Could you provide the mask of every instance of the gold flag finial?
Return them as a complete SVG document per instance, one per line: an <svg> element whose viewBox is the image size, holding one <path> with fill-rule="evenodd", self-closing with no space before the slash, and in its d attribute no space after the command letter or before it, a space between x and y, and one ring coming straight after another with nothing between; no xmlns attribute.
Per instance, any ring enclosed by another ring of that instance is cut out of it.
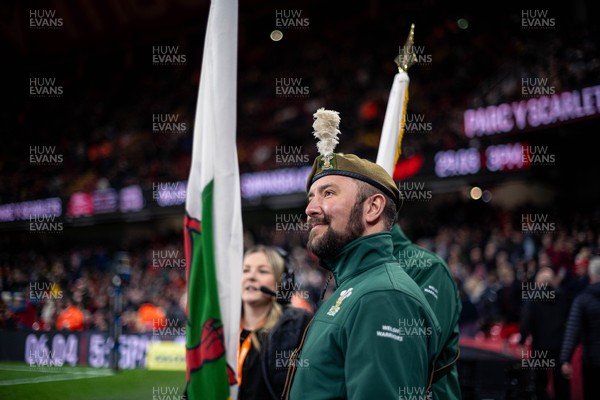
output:
<svg viewBox="0 0 600 400"><path fill-rule="evenodd" d="M404 46L400 48L399 54L394 61L395 61L398 66L399 72L403 71L407 72L408 68L414 64L416 60L413 47L414 41L414 22L411 26L409 34Z"/></svg>

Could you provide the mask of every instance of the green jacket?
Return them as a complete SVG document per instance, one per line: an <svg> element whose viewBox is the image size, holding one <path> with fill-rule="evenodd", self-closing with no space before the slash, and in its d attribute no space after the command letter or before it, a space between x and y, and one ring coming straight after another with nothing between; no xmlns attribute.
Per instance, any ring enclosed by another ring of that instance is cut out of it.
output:
<svg viewBox="0 0 600 400"><path fill-rule="evenodd" d="M298 360L290 395L291 400L348 399L400 399L416 395L424 396L427 387L438 347L441 331L436 319L421 290L404 272L394 257L392 240L390 232L383 232L362 237L346 245L335 259L320 261L336 276L337 290L319 307L309 328Z"/></svg>
<svg viewBox="0 0 600 400"><path fill-rule="evenodd" d="M449 269L443 259L434 253L412 243L396 223L391 232L394 245L394 253L403 269L422 289L425 296L436 316L442 330L440 354L435 363L436 370L452 363L459 356L459 331L458 320L462 308L457 287ZM456 363L449 372L432 385L433 399L461 400L461 394Z"/></svg>

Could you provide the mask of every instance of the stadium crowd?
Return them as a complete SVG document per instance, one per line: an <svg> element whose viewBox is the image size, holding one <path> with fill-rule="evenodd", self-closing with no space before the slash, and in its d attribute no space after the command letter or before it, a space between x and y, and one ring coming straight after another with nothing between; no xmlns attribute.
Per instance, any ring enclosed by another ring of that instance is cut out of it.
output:
<svg viewBox="0 0 600 400"><path fill-rule="evenodd" d="M0 327L8 329L27 329L44 330L57 329L82 330L86 329L107 331L115 319L115 295L120 294L122 307L119 313L124 332L147 332L169 320L173 326L185 326L185 297L185 262L182 246L182 239L172 235L132 245L125 250L106 246L72 247L46 255L30 250L8 255L4 252L0 275L0 284L2 291Z"/></svg>
<svg viewBox="0 0 600 400"><path fill-rule="evenodd" d="M48 67L46 75L55 76L65 92L61 98L36 99L23 95L8 106L7 130L27 137L28 141L7 141L0 151L3 187L0 191L0 204L55 196L67 198L75 192L138 184L151 190L153 183L186 180L189 172L193 125L201 56L196 50L199 32L193 31L173 38L187 59L185 65L159 66L149 63L151 48L147 44L114 49L100 64L95 57L66 58ZM238 146L241 173L280 167L275 154L281 146L293 147L309 160L314 158L316 151L310 128L314 111L323 105L337 110L342 114L341 130L344 136L339 150L374 159L391 84L396 68L394 61L399 43L391 45L380 37L397 37L396 26L367 19L348 19L331 27L324 26L288 37L271 50L254 42L257 38L241 35L238 86ZM521 78L543 78L557 93L599 83L598 44L590 38L571 31L548 30L535 35L526 34L516 25L514 30L460 30L452 19L444 18L417 32L416 43L426 61L411 68L409 115L420 116L431 128L424 132L407 132L404 142L404 155L463 147L469 142L463 133L463 113L466 109L521 99ZM54 146L53 152L62 156L62 163L41 165L28 162L32 146ZM183 123L173 129L159 130L154 123L162 118ZM285 85L301 91L303 95L284 95L280 89ZM334 43L340 34L346 39L332 52L326 43ZM286 51L292 45L296 51Z"/></svg>
<svg viewBox="0 0 600 400"><path fill-rule="evenodd" d="M112 278L120 276L123 301L122 323L126 332L150 331L161 317L185 325L185 266L182 238L177 231L150 241L138 241L124 249L95 246L80 248L72 247L49 255L34 251L3 252L0 261L0 327L7 329L81 329L108 330L113 320L113 304L116 287ZM520 221L523 210L500 210L490 206L480 207L472 203L454 204L445 211L440 210L433 220L442 222L438 228L418 216L401 215L400 223L416 243L437 253L446 261L459 287L463 304L460 326L463 336L489 335L491 327L501 325L507 336L518 331L522 308L525 304L522 285L534 281L537 271L545 267L551 268L560 279L559 286L571 301L588 285L587 268L591 257L600 253L600 236L598 232L600 209L587 212L575 212L566 216L551 211L547 213L553 222L545 232L528 232L523 230ZM302 291L311 308L319 306L328 275L305 250L306 232L289 233L274 230L272 225L246 227L244 242L246 248L258 243L268 243L285 249L289 254L288 261L294 270L298 291ZM80 313L78 324L65 325L62 321L75 307ZM336 284L332 281L326 289L330 294ZM149 307L156 310L144 315Z"/></svg>

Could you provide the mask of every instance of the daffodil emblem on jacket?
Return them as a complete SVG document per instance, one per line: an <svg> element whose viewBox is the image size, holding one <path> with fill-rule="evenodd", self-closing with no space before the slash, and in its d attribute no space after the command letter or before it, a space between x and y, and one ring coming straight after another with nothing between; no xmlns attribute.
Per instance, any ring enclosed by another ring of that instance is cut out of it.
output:
<svg viewBox="0 0 600 400"><path fill-rule="evenodd" d="M327 315L331 316L335 316L339 311L343 300L350 296L352 293L353 288L349 288L349 289L341 291L339 298L336 301L335 305L331 306L332 307L328 310Z"/></svg>

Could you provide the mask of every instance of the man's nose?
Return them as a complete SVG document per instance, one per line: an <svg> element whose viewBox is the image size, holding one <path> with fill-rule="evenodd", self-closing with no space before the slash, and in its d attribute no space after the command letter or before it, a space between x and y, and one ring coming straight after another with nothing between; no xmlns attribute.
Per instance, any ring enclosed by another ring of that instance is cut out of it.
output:
<svg viewBox="0 0 600 400"><path fill-rule="evenodd" d="M319 215L321 211L320 205L318 201L314 196L308 203L306 208L305 210L305 214L309 217L314 217Z"/></svg>

